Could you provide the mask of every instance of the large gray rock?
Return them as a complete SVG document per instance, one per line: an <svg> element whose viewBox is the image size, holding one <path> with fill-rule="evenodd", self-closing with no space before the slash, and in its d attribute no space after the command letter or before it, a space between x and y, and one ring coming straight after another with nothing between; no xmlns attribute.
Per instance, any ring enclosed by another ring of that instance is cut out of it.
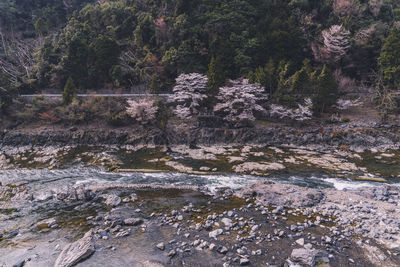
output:
<svg viewBox="0 0 400 267"><path fill-rule="evenodd" d="M284 184L279 184L266 181L260 181L255 183L244 188L236 193L237 196L242 197L256 197L259 202L266 206L275 206L298 207L307 207L314 206L320 202L324 197L324 195L321 190L307 188Z"/></svg>
<svg viewBox="0 0 400 267"><path fill-rule="evenodd" d="M297 248L299 249L294 249L291 254L291 260L297 263L308 266L315 266L316 262L324 262L328 264L329 260L327 252L321 250L311 249L301 248Z"/></svg>
<svg viewBox="0 0 400 267"><path fill-rule="evenodd" d="M84 237L75 242L70 244L65 247L58 257L53 267L70 267L75 265L81 261L86 259L92 255L95 251L93 240L93 231L91 230L85 234Z"/></svg>
<svg viewBox="0 0 400 267"><path fill-rule="evenodd" d="M131 226L135 226L139 225L143 223L143 219L139 218L128 218L123 221L125 225Z"/></svg>
<svg viewBox="0 0 400 267"><path fill-rule="evenodd" d="M108 195L106 199L105 204L108 206L114 207L118 206L121 202L121 198L118 196L114 194L110 194L112 195Z"/></svg>
<svg viewBox="0 0 400 267"><path fill-rule="evenodd" d="M55 197L56 197L56 199L67 203L77 201L88 201L92 200L95 196L95 195L91 190L86 188L83 186L79 186L77 187L69 187L65 190L63 190L57 193Z"/></svg>

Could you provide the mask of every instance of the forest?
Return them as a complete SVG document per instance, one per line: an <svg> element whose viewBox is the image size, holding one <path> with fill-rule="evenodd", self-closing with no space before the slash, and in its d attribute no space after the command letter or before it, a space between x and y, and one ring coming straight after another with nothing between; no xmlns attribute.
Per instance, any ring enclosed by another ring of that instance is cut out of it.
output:
<svg viewBox="0 0 400 267"><path fill-rule="evenodd" d="M173 92L179 75L196 73L208 76L204 92L208 99L204 105L206 110L218 111L218 100L225 87L236 88L229 80L248 79L250 83L260 85L276 107L294 109L311 99L313 114L328 112L342 94L361 87L376 89L376 106L384 116L399 111L398 94L400 86L400 2L396 0L247 0L100 0L96 1L72 0L3 0L0 5L0 107L4 113L18 94L34 94L48 90L65 93L64 106L71 103L74 92L89 92L105 89L117 92L129 91L142 86L152 93Z"/></svg>

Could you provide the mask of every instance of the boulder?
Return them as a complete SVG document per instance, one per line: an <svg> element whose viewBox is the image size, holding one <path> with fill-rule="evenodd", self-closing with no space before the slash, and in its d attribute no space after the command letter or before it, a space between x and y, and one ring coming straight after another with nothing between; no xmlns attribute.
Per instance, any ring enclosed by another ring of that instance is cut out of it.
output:
<svg viewBox="0 0 400 267"><path fill-rule="evenodd" d="M299 249L294 249L291 254L291 260L294 262L307 266L315 266L316 262L320 262L329 263L328 253L324 251L315 249L297 248Z"/></svg>
<svg viewBox="0 0 400 267"><path fill-rule="evenodd" d="M250 197L256 197L257 201L261 203L265 206L276 206L291 207L295 208L300 207L311 207L316 205L325 197L324 193L320 190L308 188L301 187L293 185L283 184L279 184L267 181L260 181L250 185L235 193L239 197L245 198Z"/></svg>
<svg viewBox="0 0 400 267"><path fill-rule="evenodd" d="M223 230L221 229L216 229L216 230L209 232L209 237L211 238L215 238L223 233Z"/></svg>
<svg viewBox="0 0 400 267"><path fill-rule="evenodd" d="M139 218L128 218L123 221L124 225L132 226L136 226L141 224L143 223L143 219Z"/></svg>
<svg viewBox="0 0 400 267"><path fill-rule="evenodd" d="M85 234L84 237L73 243L67 245L60 254L55 262L54 267L69 267L73 266L82 261L90 257L95 251L93 240L93 230L91 230Z"/></svg>
<svg viewBox="0 0 400 267"><path fill-rule="evenodd" d="M89 189L85 188L85 186L79 186L77 187L69 187L65 190L63 190L59 192L57 192L55 198L58 200L68 203L76 201L88 201L92 200L95 196L95 194Z"/></svg>
<svg viewBox="0 0 400 267"><path fill-rule="evenodd" d="M108 206L114 207L118 206L121 202L121 198L118 196L114 194L110 194L112 195L108 195L105 201L105 204Z"/></svg>

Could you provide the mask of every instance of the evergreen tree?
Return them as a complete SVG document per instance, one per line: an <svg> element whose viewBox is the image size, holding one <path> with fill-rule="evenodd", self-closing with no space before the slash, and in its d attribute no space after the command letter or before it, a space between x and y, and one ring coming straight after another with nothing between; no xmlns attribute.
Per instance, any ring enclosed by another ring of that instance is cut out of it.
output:
<svg viewBox="0 0 400 267"><path fill-rule="evenodd" d="M151 85L150 84L151 93L154 94L158 95L159 93L159 83L158 78L156 74L154 74L152 78Z"/></svg>
<svg viewBox="0 0 400 267"><path fill-rule="evenodd" d="M258 83L263 86L266 90L266 92L272 95L275 92L277 84L277 81L275 73L275 67L274 63L272 59L270 59L263 69L263 67L258 67L255 72L250 72L248 76L249 76L249 81L252 83Z"/></svg>
<svg viewBox="0 0 400 267"><path fill-rule="evenodd" d="M322 113L329 107L333 105L337 102L338 96L338 84L334 78L332 73L326 65L324 65L323 69L318 77L315 95L313 99L313 108L315 113L318 114Z"/></svg>
<svg viewBox="0 0 400 267"><path fill-rule="evenodd" d="M296 72L292 77L292 79L290 89L291 92L297 94L307 94L311 93L311 68L309 64L309 60L305 60L301 69Z"/></svg>
<svg viewBox="0 0 400 267"><path fill-rule="evenodd" d="M212 58L209 64L207 74L208 79L207 88L207 92L208 96L214 96L218 94L218 91L219 87L223 86L225 82L225 78L223 72L223 71L219 63L219 58L212 57Z"/></svg>
<svg viewBox="0 0 400 267"><path fill-rule="evenodd" d="M264 68L264 73L265 71L266 77L265 84L262 84L267 90L270 95L271 95L276 91L277 85L276 71L276 67L274 62L272 58L267 62L267 63Z"/></svg>
<svg viewBox="0 0 400 267"><path fill-rule="evenodd" d="M380 56L378 59L379 69L380 67L380 72L383 78L383 85L387 87L387 89L392 90L400 89L400 31L394 25L382 48Z"/></svg>
<svg viewBox="0 0 400 267"><path fill-rule="evenodd" d="M73 77L69 77L64 87L64 89L62 97L62 101L63 105L69 105L72 101L75 98L77 89L72 78Z"/></svg>
<svg viewBox="0 0 400 267"><path fill-rule="evenodd" d="M66 53L66 57L63 63L65 72L66 72L66 77L70 77L79 84L76 85L78 86L84 85L87 79L88 74L88 70L87 65L89 52L88 47L84 39L80 37L76 37L69 43L67 49Z"/></svg>

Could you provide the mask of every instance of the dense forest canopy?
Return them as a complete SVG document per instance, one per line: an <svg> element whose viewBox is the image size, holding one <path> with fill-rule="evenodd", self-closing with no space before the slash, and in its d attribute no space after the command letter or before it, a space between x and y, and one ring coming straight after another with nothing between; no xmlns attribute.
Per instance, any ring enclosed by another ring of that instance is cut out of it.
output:
<svg viewBox="0 0 400 267"><path fill-rule="evenodd" d="M252 82L258 82L284 102L292 99L291 93L302 93L310 89L312 81L317 81L317 77L324 66L356 84L374 83L376 74L383 70L386 76L390 67L380 51L391 51L390 44L382 47L390 32L397 31L400 25L400 2L396 0L236 0L91 0L3 0L0 4L0 29L1 95L17 92L38 92L47 88L62 91L68 79L72 79L79 90L94 90L103 88L120 89L157 83L161 91L171 91L176 77L183 73L210 73L209 67L213 68L211 81L220 87L229 78L249 77Z"/></svg>

